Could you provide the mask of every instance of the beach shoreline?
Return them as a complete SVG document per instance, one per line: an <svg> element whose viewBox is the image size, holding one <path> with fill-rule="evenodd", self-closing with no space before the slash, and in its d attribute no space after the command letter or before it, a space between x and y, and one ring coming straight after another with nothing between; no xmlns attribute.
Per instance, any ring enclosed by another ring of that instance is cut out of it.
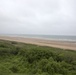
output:
<svg viewBox="0 0 76 75"><path fill-rule="evenodd" d="M21 37L7 36L0 36L0 40L6 40L20 42L29 44L33 44L41 46L47 46L51 47L60 48L65 50L66 49L71 50L75 50L76 52L76 43L74 42L65 41L61 41L57 40L59 41L55 40L50 40L42 39L38 38L40 39L36 38L27 38Z"/></svg>

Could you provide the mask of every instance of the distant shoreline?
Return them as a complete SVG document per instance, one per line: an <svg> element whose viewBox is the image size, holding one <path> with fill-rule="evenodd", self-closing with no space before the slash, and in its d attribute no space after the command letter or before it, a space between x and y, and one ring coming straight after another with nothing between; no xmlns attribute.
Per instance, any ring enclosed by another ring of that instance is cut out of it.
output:
<svg viewBox="0 0 76 75"><path fill-rule="evenodd" d="M76 36L72 35L74 36L70 35L40 35L34 34L36 35L32 34L6 34L4 35L0 35L1 36L5 36L16 37L29 38L41 39L48 40L59 41L72 42L76 43Z"/></svg>
<svg viewBox="0 0 76 75"><path fill-rule="evenodd" d="M64 49L72 50L76 50L76 43L75 42L65 41L58 41L60 40L56 41L58 40L52 40L42 39L38 38L40 39L36 38L26 38L22 37L8 36L0 36L1 41L2 40L6 40L20 42L25 43L38 45L41 46L47 46L51 47L60 48L66 50Z"/></svg>

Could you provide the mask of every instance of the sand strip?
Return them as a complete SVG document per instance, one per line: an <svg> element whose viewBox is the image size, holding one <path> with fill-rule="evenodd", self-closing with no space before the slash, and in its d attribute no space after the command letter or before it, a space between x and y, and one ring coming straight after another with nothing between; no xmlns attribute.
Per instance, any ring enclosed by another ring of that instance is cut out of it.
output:
<svg viewBox="0 0 76 75"><path fill-rule="evenodd" d="M15 41L20 42L31 44L33 44L43 46L47 46L52 47L61 48L65 50L66 49L72 50L76 50L76 42L68 42L62 41L48 40L40 39L32 38L28 38L18 37L14 37L4 36L0 36L0 39L3 40Z"/></svg>

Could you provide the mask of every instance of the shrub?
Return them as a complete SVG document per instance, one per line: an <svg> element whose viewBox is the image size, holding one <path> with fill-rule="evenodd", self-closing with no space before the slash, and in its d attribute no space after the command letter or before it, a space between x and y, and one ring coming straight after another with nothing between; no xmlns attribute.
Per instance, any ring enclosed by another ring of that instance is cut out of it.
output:
<svg viewBox="0 0 76 75"><path fill-rule="evenodd" d="M12 42L12 43L9 41L1 41L0 44L0 75L3 75L1 74L5 75L11 73L20 74L18 73L24 74L22 73L31 75L35 74L33 75L75 75L76 73L76 52L74 51L67 51L67 50L65 51L61 49L55 48L46 47L33 45L29 44L18 43Z"/></svg>
<svg viewBox="0 0 76 75"><path fill-rule="evenodd" d="M19 70L17 66L13 66L9 69L14 73L17 73Z"/></svg>

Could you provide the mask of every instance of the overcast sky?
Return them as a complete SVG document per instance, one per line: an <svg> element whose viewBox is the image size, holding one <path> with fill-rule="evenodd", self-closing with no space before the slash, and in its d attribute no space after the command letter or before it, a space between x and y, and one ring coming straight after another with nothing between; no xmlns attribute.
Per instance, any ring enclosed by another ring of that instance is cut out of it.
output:
<svg viewBox="0 0 76 75"><path fill-rule="evenodd" d="M59 35L76 35L76 0L0 0L0 34L44 34Z"/></svg>

